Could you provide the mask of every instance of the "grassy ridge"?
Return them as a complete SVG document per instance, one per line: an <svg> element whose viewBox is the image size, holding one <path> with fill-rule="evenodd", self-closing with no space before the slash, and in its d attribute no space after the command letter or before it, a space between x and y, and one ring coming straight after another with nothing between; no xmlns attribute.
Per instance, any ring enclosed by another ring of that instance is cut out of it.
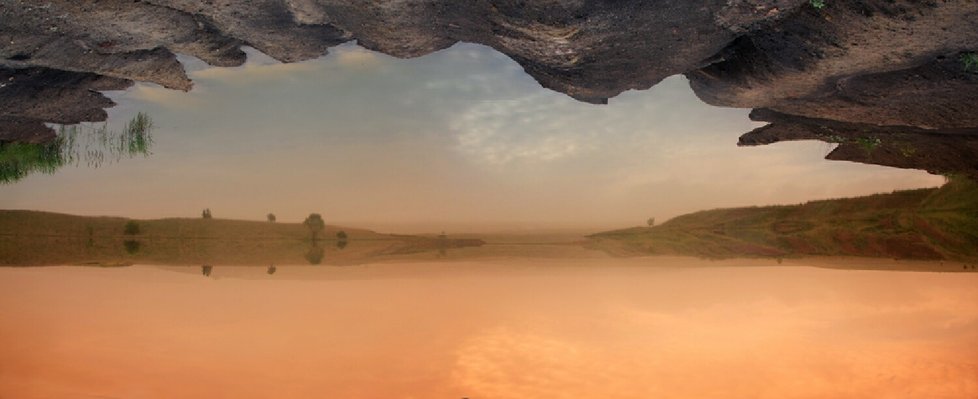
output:
<svg viewBox="0 0 978 399"><path fill-rule="evenodd" d="M114 217L89 217L34 211L0 211L0 265L59 265L74 264L119 265L136 263L178 265L222 264L255 265L284 264L344 264L359 263L381 256L402 255L451 248L482 245L481 240L460 240L400 235L387 235L368 230L328 225L315 242L311 238L311 231L302 223L277 223L220 219L176 218L149 220L135 220L139 227L137 234L124 234L130 219ZM338 240L338 231L346 232L347 240Z"/></svg>
<svg viewBox="0 0 978 399"><path fill-rule="evenodd" d="M911 190L854 198L814 201L798 205L738 208L703 211L681 216L653 228L640 227L606 232L592 235L591 246L622 255L654 254L687 255L709 258L820 256L856 256L935 260L939 259L968 260L978 259L978 186L973 181L955 178L940 188Z"/></svg>

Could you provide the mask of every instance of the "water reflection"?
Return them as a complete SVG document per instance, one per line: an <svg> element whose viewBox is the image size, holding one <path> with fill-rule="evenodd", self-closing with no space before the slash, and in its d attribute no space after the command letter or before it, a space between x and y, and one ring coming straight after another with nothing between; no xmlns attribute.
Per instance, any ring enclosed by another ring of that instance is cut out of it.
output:
<svg viewBox="0 0 978 399"><path fill-rule="evenodd" d="M123 243L126 252L131 255L138 253L141 247L141 242L137 240L125 240Z"/></svg>
<svg viewBox="0 0 978 399"><path fill-rule="evenodd" d="M96 127L81 125L62 126L53 141L39 143L11 142L0 142L0 184L13 183L33 173L52 174L64 166L84 164L93 168L98 168L104 164L118 162L123 159L149 155L153 142L152 134L153 123L147 114L140 112L119 131L111 131L106 124Z"/></svg>
<svg viewBox="0 0 978 399"><path fill-rule="evenodd" d="M59 392L108 397L194 397L387 398L409 396L428 398L762 398L975 397L978 350L978 274L861 272L804 268L708 267L706 262L675 261L672 268L635 267L645 263L625 260L576 260L547 263L508 260L459 265L412 263L340 268L302 267L281 268L271 281L234 278L200 281L193 275L146 267L107 270L72 268L0 269L0 302L18 305L0 307L4 338L0 351L6 370L0 377L0 391L12 396L60 397ZM246 268L265 276L266 268Z"/></svg>
<svg viewBox="0 0 978 399"><path fill-rule="evenodd" d="M308 263L314 265L319 265L322 261L324 257L325 253L325 248L317 242L313 241L312 245L306 253L305 258Z"/></svg>

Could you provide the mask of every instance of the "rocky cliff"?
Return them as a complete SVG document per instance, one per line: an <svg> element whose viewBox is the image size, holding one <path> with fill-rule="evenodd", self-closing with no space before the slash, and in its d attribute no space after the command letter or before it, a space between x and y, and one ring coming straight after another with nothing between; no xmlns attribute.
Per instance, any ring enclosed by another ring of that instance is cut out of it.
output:
<svg viewBox="0 0 978 399"><path fill-rule="evenodd" d="M331 47L354 39L364 47L398 57L419 57L461 41L486 44L514 59L543 86L587 102L602 103L628 89L648 89L669 75L686 74L699 98L718 106L770 109L783 119L806 118L795 129L807 128L814 119L869 126L908 127L926 135L952 130L958 135L975 135L978 123L978 2L971 0L926 1L914 0L677 0L646 1L566 0L395 0L385 1L339 0L52 0L48 1L0 0L0 142L52 134L42 122L69 123L104 120L103 108L113 105L96 91L122 88L134 81L152 82L177 90L191 90L192 83L174 54L189 54L216 66L238 66L246 60L240 46L249 45L285 63L321 57Z"/></svg>

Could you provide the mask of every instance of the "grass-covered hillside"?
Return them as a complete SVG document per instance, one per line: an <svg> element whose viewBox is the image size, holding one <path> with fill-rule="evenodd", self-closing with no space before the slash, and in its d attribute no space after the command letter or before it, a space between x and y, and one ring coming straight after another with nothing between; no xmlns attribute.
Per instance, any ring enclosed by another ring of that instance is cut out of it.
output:
<svg viewBox="0 0 978 399"><path fill-rule="evenodd" d="M280 223L220 219L174 218L150 220L134 220L116 217L87 217L36 211L0 210L0 265L64 265L81 264L116 265L137 263L178 265L213 264L265 265L272 264L339 264L356 263L380 256L400 255L483 244L480 240L457 240L444 238L380 234L369 230L327 225L317 232L314 241L310 227L302 223Z"/></svg>
<svg viewBox="0 0 978 399"><path fill-rule="evenodd" d="M681 216L653 228L639 227L600 233L591 236L592 246L623 255L656 254L686 255L710 258L821 256L857 256L905 259L931 259L978 260L978 184L970 180L955 178L940 188L911 190L854 198L814 201L798 205L738 208L703 211Z"/></svg>

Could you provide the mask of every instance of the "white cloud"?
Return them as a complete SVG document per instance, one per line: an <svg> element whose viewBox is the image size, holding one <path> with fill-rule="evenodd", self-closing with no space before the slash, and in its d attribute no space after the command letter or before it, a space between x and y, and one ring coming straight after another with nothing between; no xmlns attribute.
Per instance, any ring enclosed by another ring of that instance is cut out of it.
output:
<svg viewBox="0 0 978 399"><path fill-rule="evenodd" d="M600 136L607 131L607 122L600 112L586 112L581 105L561 96L544 92L537 92L514 99L480 102L467 108L450 120L449 126L457 140L457 149L480 162L492 165L502 165L514 162L544 162L573 157L592 152L600 147Z"/></svg>

